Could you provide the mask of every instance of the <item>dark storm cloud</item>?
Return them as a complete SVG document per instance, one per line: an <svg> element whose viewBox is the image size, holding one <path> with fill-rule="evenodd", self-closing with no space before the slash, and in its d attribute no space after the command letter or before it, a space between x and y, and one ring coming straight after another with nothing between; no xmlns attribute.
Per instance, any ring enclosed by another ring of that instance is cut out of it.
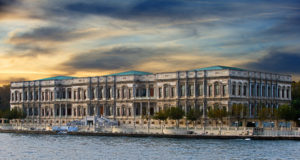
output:
<svg viewBox="0 0 300 160"><path fill-rule="evenodd" d="M69 29L58 27L48 26L50 27L44 27L36 28L30 31L23 33L19 33L11 37L9 41L13 42L15 41L16 42L21 41L23 44L23 42L38 41L58 41L58 42L76 39L86 36L87 33L81 32L75 32L71 30L73 29Z"/></svg>
<svg viewBox="0 0 300 160"><path fill-rule="evenodd" d="M290 53L278 52L275 51L271 52L267 55L256 62L252 62L245 65L243 67L256 70L268 71L269 72L289 73L293 73L300 74L300 64L299 66L300 60L300 54L298 53Z"/></svg>
<svg viewBox="0 0 300 160"><path fill-rule="evenodd" d="M300 8L296 13L298 14L291 17L286 18L284 19L276 25L273 26L266 30L261 33L261 35L266 36L299 36L300 32ZM300 7L300 5L298 6Z"/></svg>
<svg viewBox="0 0 300 160"><path fill-rule="evenodd" d="M0 0L0 15L2 11L3 12L8 12L10 8L11 7L15 5L16 3L17 5L18 0Z"/></svg>
<svg viewBox="0 0 300 160"><path fill-rule="evenodd" d="M147 18L167 18L171 20L180 19L189 19L199 17L213 16L224 15L232 15L230 14L239 8L232 7L234 6L224 3L213 3L194 1L168 0L143 0L139 1L130 1L131 3L123 5L107 2L103 2L99 1L92 3L83 2L67 4L64 8L65 10L80 14L93 14L98 15L107 16L120 19L125 19L149 21L153 19L144 19Z"/></svg>
<svg viewBox="0 0 300 160"><path fill-rule="evenodd" d="M139 48L116 47L108 51L92 51L87 53L83 53L79 55L72 57L71 58L68 63L63 64L64 66L69 67L73 69L104 69L108 70L119 69L126 69L144 62L146 60L154 56L164 55L166 52L170 52L172 50L170 49L160 49L140 48Z"/></svg>

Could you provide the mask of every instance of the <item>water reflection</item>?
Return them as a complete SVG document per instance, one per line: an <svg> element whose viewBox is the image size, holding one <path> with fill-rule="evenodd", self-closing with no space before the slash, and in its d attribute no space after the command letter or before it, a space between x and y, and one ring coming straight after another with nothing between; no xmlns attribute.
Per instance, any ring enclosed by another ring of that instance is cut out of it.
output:
<svg viewBox="0 0 300 160"><path fill-rule="evenodd" d="M0 148L0 159L221 159L294 159L299 159L300 143L299 141L266 141L226 140L213 140L205 139L201 140L193 139L149 138L120 137L82 136L54 135L37 135L0 133L0 139L1 143Z"/></svg>

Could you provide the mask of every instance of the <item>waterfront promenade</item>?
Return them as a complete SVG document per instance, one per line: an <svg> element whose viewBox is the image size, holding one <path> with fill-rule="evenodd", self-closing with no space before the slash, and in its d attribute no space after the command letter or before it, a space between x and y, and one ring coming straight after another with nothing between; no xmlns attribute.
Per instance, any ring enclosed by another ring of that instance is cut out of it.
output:
<svg viewBox="0 0 300 160"><path fill-rule="evenodd" d="M27 125L19 126L15 126L6 124L8 125L0 125L0 132L5 133L17 133L40 134L61 134L76 135L99 136L117 136L140 137L156 137L179 138L218 139L238 139L273 140L300 140L300 128L293 128L287 129L288 128L277 129L267 128L261 129L257 128L235 127L221 127L223 128L216 127L194 128L181 128L165 127L167 128L149 127L151 128L139 126L135 127L123 126L96 127L92 126L77 126L79 131L67 132L61 132L53 131L51 126L47 126Z"/></svg>

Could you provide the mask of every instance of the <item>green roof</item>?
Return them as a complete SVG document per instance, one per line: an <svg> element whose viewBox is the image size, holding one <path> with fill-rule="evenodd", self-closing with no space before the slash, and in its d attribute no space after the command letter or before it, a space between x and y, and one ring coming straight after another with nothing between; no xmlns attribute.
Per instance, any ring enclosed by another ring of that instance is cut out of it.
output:
<svg viewBox="0 0 300 160"><path fill-rule="evenodd" d="M64 80L77 78L77 77L63 76L57 76L55 77L51 77L42 79L38 79L42 81L45 80Z"/></svg>
<svg viewBox="0 0 300 160"><path fill-rule="evenodd" d="M192 71L197 71L212 70L223 70L227 69L231 70L246 71L243 69L234 67L222 66L213 66L209 67L202 68L191 70Z"/></svg>
<svg viewBox="0 0 300 160"><path fill-rule="evenodd" d="M106 75L109 76L116 76L131 75L148 75L153 74L149 72L135 71L126 71L128 72L123 72Z"/></svg>

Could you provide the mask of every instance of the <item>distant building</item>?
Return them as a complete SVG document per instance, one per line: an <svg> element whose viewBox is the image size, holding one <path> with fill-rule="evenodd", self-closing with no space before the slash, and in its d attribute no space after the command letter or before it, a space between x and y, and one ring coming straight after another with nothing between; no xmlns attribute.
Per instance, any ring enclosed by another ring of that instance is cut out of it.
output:
<svg viewBox="0 0 300 160"><path fill-rule="evenodd" d="M191 108L195 108L206 111L213 107L220 107L230 111L233 104L246 104L248 118L256 119L258 107L264 105L267 107L274 108L291 101L291 83L292 79L290 75L286 75L244 70L245 69L221 66L210 67L184 71L161 73L152 73L136 71L131 71L96 77L86 77L82 78L61 76L31 81L15 82L11 82L11 108L18 108L23 110L27 115L26 121L30 122L47 123L51 124L66 123L73 120L82 119L86 116L103 116L117 120L122 124L144 123L142 120L142 115L153 115L157 112L173 106L177 106L188 112ZM206 112L202 116L207 117Z"/></svg>

